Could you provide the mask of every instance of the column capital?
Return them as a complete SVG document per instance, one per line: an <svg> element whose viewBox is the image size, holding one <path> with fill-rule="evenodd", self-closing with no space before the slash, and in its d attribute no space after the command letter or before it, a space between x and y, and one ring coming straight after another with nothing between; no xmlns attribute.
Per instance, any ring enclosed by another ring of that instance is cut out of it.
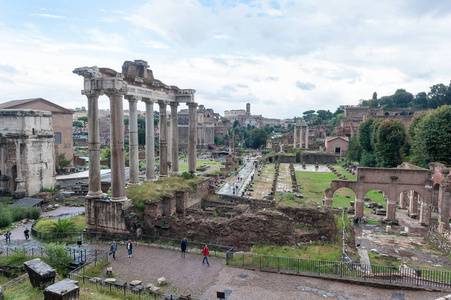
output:
<svg viewBox="0 0 451 300"><path fill-rule="evenodd" d="M147 104L154 104L156 102L155 99L147 98L141 98L141 101Z"/></svg>
<svg viewBox="0 0 451 300"><path fill-rule="evenodd" d="M163 100L158 100L157 102L160 106L161 108L163 105L167 105L167 101Z"/></svg>
<svg viewBox="0 0 451 300"><path fill-rule="evenodd" d="M88 98L92 98L93 97L98 98L99 96L104 94L105 93L101 90L83 90L82 89L81 94L87 96Z"/></svg>
<svg viewBox="0 0 451 300"><path fill-rule="evenodd" d="M179 105L179 103L177 102L171 102L168 104L172 107L178 107Z"/></svg>
<svg viewBox="0 0 451 300"><path fill-rule="evenodd" d="M105 91L105 95L109 96L107 97L116 96L123 96L125 95L125 91L122 89L112 88L110 89L106 89Z"/></svg>
<svg viewBox="0 0 451 300"><path fill-rule="evenodd" d="M185 104L189 107L197 107L198 105L198 103L194 102L188 102Z"/></svg>
<svg viewBox="0 0 451 300"><path fill-rule="evenodd" d="M135 102L137 103L140 99L141 101L141 97L133 95L125 95L124 98L130 102Z"/></svg>

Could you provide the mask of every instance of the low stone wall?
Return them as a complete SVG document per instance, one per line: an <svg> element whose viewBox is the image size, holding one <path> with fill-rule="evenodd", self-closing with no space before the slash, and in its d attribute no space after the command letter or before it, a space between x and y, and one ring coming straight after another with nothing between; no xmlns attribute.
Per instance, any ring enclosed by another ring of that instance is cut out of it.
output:
<svg viewBox="0 0 451 300"><path fill-rule="evenodd" d="M279 162L282 163L296 163L296 156L294 155L287 155L279 154Z"/></svg>
<svg viewBox="0 0 451 300"><path fill-rule="evenodd" d="M238 196L230 195L218 195L220 200L222 201L231 202L235 204L244 204L249 205L251 209L259 209L270 208L275 207L276 203L273 201L258 199L246 198Z"/></svg>
<svg viewBox="0 0 451 300"><path fill-rule="evenodd" d="M439 233L437 231L437 225L435 224L430 226L425 238L430 242L432 243L439 249L445 253L451 253L451 242Z"/></svg>
<svg viewBox="0 0 451 300"><path fill-rule="evenodd" d="M215 244L229 245L234 247L235 251L246 251L256 244L293 245L299 243L319 240L323 234L332 240L336 230L333 214L330 212L319 212L315 214L310 208L304 212L296 212L296 210L303 210L303 208L292 208L280 211L270 209L258 211L257 213L245 213L232 218L206 218L203 216L188 216L181 218L174 216L170 216L160 217L154 220L146 219L147 230L151 233L155 233L154 224L160 224L164 223L168 228L165 230L158 229L158 235L177 238L182 237L186 237L191 240ZM306 229L299 229L294 226L299 223L303 224Z"/></svg>
<svg viewBox="0 0 451 300"><path fill-rule="evenodd" d="M327 164L332 163L332 164L336 162L336 158L335 157L332 153L320 152L317 153L313 152L302 152L300 155L300 163L304 162L308 164L317 164L315 163L322 164Z"/></svg>

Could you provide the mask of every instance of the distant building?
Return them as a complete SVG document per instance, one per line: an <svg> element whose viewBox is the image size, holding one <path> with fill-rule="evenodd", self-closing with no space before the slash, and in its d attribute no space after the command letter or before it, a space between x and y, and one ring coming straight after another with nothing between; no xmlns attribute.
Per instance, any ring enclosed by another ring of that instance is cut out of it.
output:
<svg viewBox="0 0 451 300"><path fill-rule="evenodd" d="M333 137L326 137L326 138L325 142L326 152L332 153L339 157L346 157L346 154L348 149L349 141L349 137L345 136L335 136Z"/></svg>
<svg viewBox="0 0 451 300"><path fill-rule="evenodd" d="M42 98L31 98L33 99L14 100L0 104L0 109L27 109L49 111L52 113L52 118L51 125L54 130L54 144L55 158L59 154L64 154L65 159L73 161L73 112L70 110Z"/></svg>

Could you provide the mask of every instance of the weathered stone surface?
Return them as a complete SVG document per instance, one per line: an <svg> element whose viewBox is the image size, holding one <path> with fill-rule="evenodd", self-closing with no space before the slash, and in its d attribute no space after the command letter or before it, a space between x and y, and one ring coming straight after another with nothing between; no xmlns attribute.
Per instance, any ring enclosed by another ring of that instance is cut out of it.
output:
<svg viewBox="0 0 451 300"><path fill-rule="evenodd" d="M0 286L0 300L3 300L4 299L3 288L4 287Z"/></svg>
<svg viewBox="0 0 451 300"><path fill-rule="evenodd" d="M63 280L50 286L45 289L44 294L44 300L70 300L79 298L79 292L78 281L67 279Z"/></svg>
<svg viewBox="0 0 451 300"><path fill-rule="evenodd" d="M150 283L146 286L147 289L154 292L158 292L160 289L160 288L155 286L154 284Z"/></svg>
<svg viewBox="0 0 451 300"><path fill-rule="evenodd" d="M114 278L106 278L104 281L108 283L115 283L116 281L116 279Z"/></svg>
<svg viewBox="0 0 451 300"><path fill-rule="evenodd" d="M133 286L137 286L141 284L141 281L139 280L134 280L130 282L130 285Z"/></svg>
<svg viewBox="0 0 451 300"><path fill-rule="evenodd" d="M33 287L37 287L40 289L44 289L55 282L56 271L40 259L36 257L36 259L31 260L24 263L25 268L28 274L30 279L30 283L31 283Z"/></svg>
<svg viewBox="0 0 451 300"><path fill-rule="evenodd" d="M157 279L157 284L161 286L162 285L166 285L167 283L166 279L164 278L166 277L161 277Z"/></svg>

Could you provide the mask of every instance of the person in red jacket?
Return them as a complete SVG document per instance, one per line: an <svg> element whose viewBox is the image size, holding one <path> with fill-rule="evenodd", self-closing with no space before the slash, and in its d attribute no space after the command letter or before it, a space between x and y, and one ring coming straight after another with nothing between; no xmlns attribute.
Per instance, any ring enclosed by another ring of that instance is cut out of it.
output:
<svg viewBox="0 0 451 300"><path fill-rule="evenodd" d="M209 268L210 266L210 265L208 261L209 251L208 247L206 244L202 250L202 252L204 256L202 263L203 264L204 264L206 260L206 262Z"/></svg>

